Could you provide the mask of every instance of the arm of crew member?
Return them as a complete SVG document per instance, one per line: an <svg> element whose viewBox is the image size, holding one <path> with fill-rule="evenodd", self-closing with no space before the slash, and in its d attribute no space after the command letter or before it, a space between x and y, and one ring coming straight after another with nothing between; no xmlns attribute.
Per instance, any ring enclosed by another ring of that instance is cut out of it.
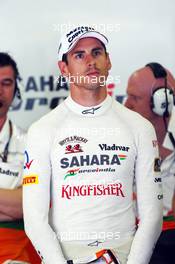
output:
<svg viewBox="0 0 175 264"><path fill-rule="evenodd" d="M5 220L5 222L7 221L11 221L15 220L11 217L0 212L0 222L4 222Z"/></svg>
<svg viewBox="0 0 175 264"><path fill-rule="evenodd" d="M8 220L6 221L11 220L20 219L23 217L22 202L22 187L19 187L19 188L11 190L9 189L0 189L0 220L3 219L3 221Z"/></svg>
<svg viewBox="0 0 175 264"><path fill-rule="evenodd" d="M153 127L148 122L148 126L140 126L139 136L137 140L137 155L135 168L135 172L137 191L137 197L138 213L139 223L138 228L135 234L128 259L127 264L145 264L149 263L150 258L152 254L157 240L161 232L163 215L162 194L161 181L159 167L157 158L159 157L158 150L154 145L153 147L152 141L156 139L156 136Z"/></svg>

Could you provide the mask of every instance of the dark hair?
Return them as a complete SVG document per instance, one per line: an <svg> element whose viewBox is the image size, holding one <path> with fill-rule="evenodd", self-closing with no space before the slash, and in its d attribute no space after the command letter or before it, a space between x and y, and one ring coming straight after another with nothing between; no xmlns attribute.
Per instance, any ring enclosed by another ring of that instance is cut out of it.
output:
<svg viewBox="0 0 175 264"><path fill-rule="evenodd" d="M66 63L68 65L67 53L65 53L64 55L63 53L62 60L62 61ZM99 40L104 49L106 56L107 54L107 52L106 47L103 42Z"/></svg>
<svg viewBox="0 0 175 264"><path fill-rule="evenodd" d="M7 53L3 52L0 52L0 67L9 66L11 66L12 67L14 71L15 79L19 79L19 80L21 79L19 73L17 65L13 58Z"/></svg>
<svg viewBox="0 0 175 264"><path fill-rule="evenodd" d="M64 55L63 53L62 60L62 61L66 63L68 66L67 53L65 53Z"/></svg>

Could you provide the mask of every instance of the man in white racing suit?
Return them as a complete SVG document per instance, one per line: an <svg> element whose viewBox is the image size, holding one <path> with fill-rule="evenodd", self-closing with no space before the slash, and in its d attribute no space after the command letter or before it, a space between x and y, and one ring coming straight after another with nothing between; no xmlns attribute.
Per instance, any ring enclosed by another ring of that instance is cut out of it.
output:
<svg viewBox="0 0 175 264"><path fill-rule="evenodd" d="M70 96L61 104L48 114L32 125L29 130L27 142L27 151L29 159L26 163L23 181L23 198L25 225L25 229L33 244L42 258L45 264L82 263L90 263L94 261L98 263L147 264L161 230L162 220L162 197L161 184L154 181L159 178L160 170L159 156L157 147L154 143L156 139L155 131L150 123L139 115L121 105L107 95L106 86L106 81L111 65L109 55L106 50L107 38L102 34L90 27L82 26L73 29L62 37L59 48L59 67L63 76L67 77L70 85ZM134 177L136 182L138 193L138 202L140 221L138 228L136 229L132 198ZM150 220L150 214L155 215Z"/></svg>

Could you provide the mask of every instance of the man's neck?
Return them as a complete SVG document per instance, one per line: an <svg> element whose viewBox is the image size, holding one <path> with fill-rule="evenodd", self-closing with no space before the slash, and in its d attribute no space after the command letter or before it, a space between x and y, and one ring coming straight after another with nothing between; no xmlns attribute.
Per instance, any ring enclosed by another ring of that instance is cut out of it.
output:
<svg viewBox="0 0 175 264"><path fill-rule="evenodd" d="M105 100L106 96L107 96L107 92L106 87L100 87L94 90L86 89L82 88L72 87L71 90L71 96L74 101L79 104L83 106L93 106L98 105Z"/></svg>
<svg viewBox="0 0 175 264"><path fill-rule="evenodd" d="M7 116L3 117L0 117L0 131L1 131L7 118Z"/></svg>

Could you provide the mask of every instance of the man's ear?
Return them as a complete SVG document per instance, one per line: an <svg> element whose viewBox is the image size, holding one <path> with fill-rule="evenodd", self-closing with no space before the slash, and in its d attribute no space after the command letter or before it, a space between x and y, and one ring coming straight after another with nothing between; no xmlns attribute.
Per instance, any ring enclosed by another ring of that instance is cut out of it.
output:
<svg viewBox="0 0 175 264"><path fill-rule="evenodd" d="M62 75L66 77L70 74L69 73L68 68L66 63L62 61L58 61L58 66L60 70L61 74Z"/></svg>

